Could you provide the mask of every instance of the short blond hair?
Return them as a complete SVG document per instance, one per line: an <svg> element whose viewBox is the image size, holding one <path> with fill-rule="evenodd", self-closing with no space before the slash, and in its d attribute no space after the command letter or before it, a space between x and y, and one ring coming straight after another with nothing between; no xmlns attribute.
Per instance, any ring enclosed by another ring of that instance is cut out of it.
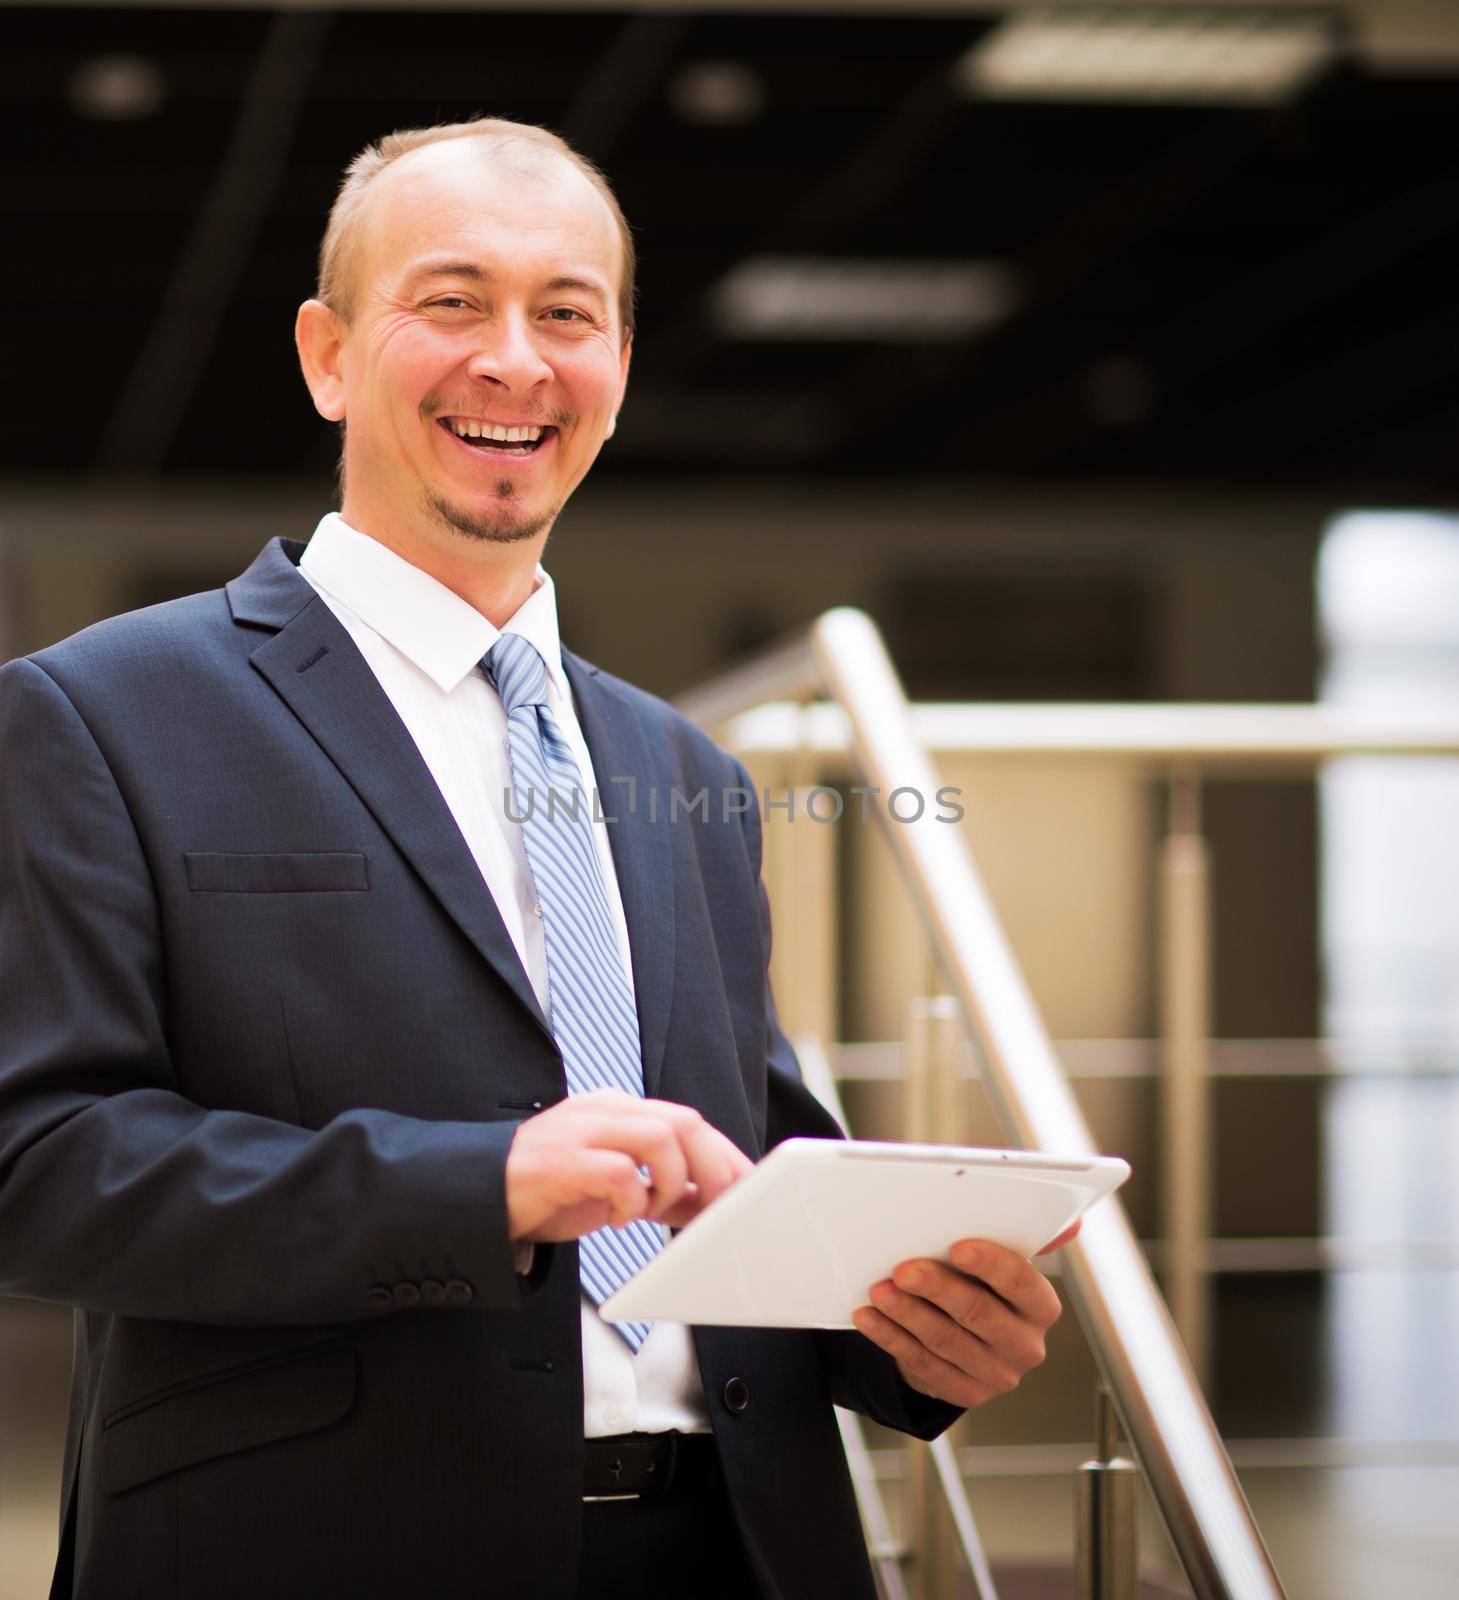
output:
<svg viewBox="0 0 1459 1600"><path fill-rule="evenodd" d="M540 126L491 117L478 117L468 121L422 128L398 130L365 147L347 167L328 220L319 254L317 297L348 322L354 313L355 285L354 265L369 186L386 167L413 151L438 143L467 138L481 140L492 154L530 156L549 154L564 158L580 171L607 202L620 234L622 260L619 288L619 307L624 341L633 334L636 255L631 231L606 176L558 135Z"/></svg>

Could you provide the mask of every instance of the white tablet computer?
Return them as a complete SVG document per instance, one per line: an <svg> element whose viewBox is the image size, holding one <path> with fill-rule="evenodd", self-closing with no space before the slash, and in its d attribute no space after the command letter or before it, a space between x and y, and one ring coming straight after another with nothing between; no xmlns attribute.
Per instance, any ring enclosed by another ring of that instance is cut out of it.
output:
<svg viewBox="0 0 1459 1600"><path fill-rule="evenodd" d="M794 1138L779 1145L748 1174L673 1238L664 1251L600 1307L606 1320L839 1329L852 1327L851 1312L867 1303L868 1289L903 1261L917 1256L945 1260L952 1245L963 1238L985 1238L1031 1257L1130 1175L1129 1165L1119 1158L886 1142Z"/></svg>

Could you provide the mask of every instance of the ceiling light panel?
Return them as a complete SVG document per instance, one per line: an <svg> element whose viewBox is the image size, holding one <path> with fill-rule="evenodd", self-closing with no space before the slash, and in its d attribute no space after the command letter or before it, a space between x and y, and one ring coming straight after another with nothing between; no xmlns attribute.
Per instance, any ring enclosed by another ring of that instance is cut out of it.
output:
<svg viewBox="0 0 1459 1600"><path fill-rule="evenodd" d="M1009 15L961 59L955 73L960 86L969 96L984 99L1271 105L1289 102L1338 58L1336 21L1329 13L1154 6L1112 7L1077 5L1035 8Z"/></svg>
<svg viewBox="0 0 1459 1600"><path fill-rule="evenodd" d="M668 92L670 102L684 121L709 126L734 127L753 121L763 113L767 96L764 81L750 68L739 61L692 61L679 69L670 82Z"/></svg>
<svg viewBox="0 0 1459 1600"><path fill-rule="evenodd" d="M1007 270L998 263L974 260L867 260L769 256L749 259L730 272L713 293L714 317L721 331L733 338L769 340L912 342L971 335L1006 318L1017 304L1016 286Z"/></svg>
<svg viewBox="0 0 1459 1600"><path fill-rule="evenodd" d="M139 121L157 114L167 99L167 85L160 66L153 60L134 55L106 55L85 58L72 72L68 86L69 101L77 115L96 121Z"/></svg>

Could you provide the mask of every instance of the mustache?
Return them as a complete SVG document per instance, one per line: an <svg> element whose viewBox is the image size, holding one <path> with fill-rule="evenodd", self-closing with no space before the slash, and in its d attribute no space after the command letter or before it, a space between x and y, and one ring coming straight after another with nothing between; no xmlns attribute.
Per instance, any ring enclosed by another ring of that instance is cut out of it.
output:
<svg viewBox="0 0 1459 1600"><path fill-rule="evenodd" d="M419 408L423 421L431 421L443 416L477 417L482 414L481 397L440 397L433 395L423 400ZM576 419L574 414L562 409L530 408L526 416L515 420L538 426L552 426L560 430L572 425Z"/></svg>

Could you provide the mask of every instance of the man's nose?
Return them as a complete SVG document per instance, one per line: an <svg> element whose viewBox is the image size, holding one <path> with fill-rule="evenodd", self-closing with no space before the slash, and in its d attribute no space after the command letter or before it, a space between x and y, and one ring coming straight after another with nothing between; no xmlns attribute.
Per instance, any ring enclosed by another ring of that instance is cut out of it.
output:
<svg viewBox="0 0 1459 1600"><path fill-rule="evenodd" d="M494 381L513 391L526 391L553 377L553 369L544 356L535 325L528 314L508 311L489 320L484 326L480 340L468 363L469 376Z"/></svg>

